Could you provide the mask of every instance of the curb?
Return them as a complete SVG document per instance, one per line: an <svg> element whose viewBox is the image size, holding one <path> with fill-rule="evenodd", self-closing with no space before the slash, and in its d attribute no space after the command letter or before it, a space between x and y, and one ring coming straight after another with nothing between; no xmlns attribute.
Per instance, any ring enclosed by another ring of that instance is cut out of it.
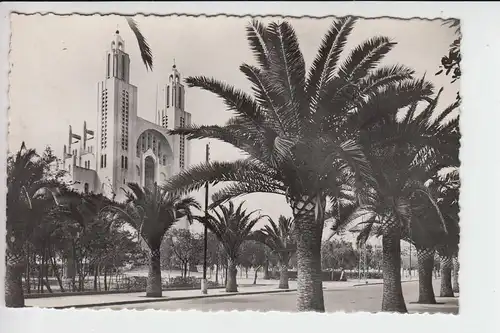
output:
<svg viewBox="0 0 500 333"><path fill-rule="evenodd" d="M32 308L41 308L58 309L85 308L92 307L109 306L130 304L134 304L151 303L173 301L194 299L223 297L243 295L269 294L280 293L293 292L298 290L296 289L286 289L282 290L259 291L253 292L245 292L239 293L239 292L223 294L203 295L193 296L163 297L156 299L135 300L123 301L108 302L98 303L84 304L70 305L50 307L30 306Z"/></svg>
<svg viewBox="0 0 500 333"><path fill-rule="evenodd" d="M376 282L378 283L371 283L365 284L367 283L363 284L363 283L352 285L352 287L368 286L373 285L382 285L385 283L381 282ZM413 282L417 282L419 280L417 279L413 280L409 280L401 281L401 283Z"/></svg>
<svg viewBox="0 0 500 333"><path fill-rule="evenodd" d="M134 293L145 293L147 289L136 289L138 290L118 291L114 290L97 292L93 291L79 292L63 292L43 294L29 294L25 295L25 299L55 298L59 297L80 296L89 296L112 295ZM182 287L178 288L168 288L162 289L163 292L176 291L185 291L198 290L201 288ZM216 287L209 287L208 290L220 289L224 289L224 286L220 286Z"/></svg>

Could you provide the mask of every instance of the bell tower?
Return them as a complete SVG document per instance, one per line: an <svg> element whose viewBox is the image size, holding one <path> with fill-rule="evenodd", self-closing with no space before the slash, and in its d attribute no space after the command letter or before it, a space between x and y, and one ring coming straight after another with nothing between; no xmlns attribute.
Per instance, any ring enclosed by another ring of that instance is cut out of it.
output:
<svg viewBox="0 0 500 333"><path fill-rule="evenodd" d="M125 44L119 33L118 29L112 41L109 49L106 54L106 78L116 78L125 82L129 84L130 74L130 60L129 56L125 51Z"/></svg>
<svg viewBox="0 0 500 333"><path fill-rule="evenodd" d="M98 83L98 122L96 155L97 163L97 171L100 181L101 192L110 198L117 194L117 201L122 192L120 188L129 181L133 179L133 147L131 131L134 127L137 114L137 88L130 83L130 57L125 51L125 43L117 29L105 54L105 67L104 80Z"/></svg>
<svg viewBox="0 0 500 333"><path fill-rule="evenodd" d="M162 97L163 101L161 113L161 126L170 130L175 128L187 126L191 124L191 114L185 111L185 89L181 79L181 75L174 61L171 72L168 77L168 83L162 88ZM185 168L189 165L189 160L190 148L189 143L183 135L176 135L172 137L173 142L174 166L174 172L177 172Z"/></svg>

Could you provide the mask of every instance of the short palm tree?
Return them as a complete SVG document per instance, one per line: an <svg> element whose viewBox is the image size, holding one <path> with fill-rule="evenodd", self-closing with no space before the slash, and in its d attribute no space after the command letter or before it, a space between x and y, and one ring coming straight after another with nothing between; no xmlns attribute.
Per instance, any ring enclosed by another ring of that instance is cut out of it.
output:
<svg viewBox="0 0 500 333"><path fill-rule="evenodd" d="M364 182L370 175L370 166L355 138L358 128L383 114L383 107L376 113L371 111L378 105L399 106L403 107L430 94L428 87L412 79L413 71L403 66L377 67L378 62L397 44L384 37L375 37L367 40L353 49L343 63L339 60L355 22L351 16L334 21L326 34L311 68L307 73L295 31L287 21L265 25L255 20L247 27L247 37L259 66L244 64L239 68L252 84L254 97L214 79L205 77L190 77L185 80L190 87L198 87L218 95L235 115L225 126L192 126L171 131L172 134L184 134L188 139L213 138L231 144L247 154L248 158L232 162L213 162L192 167L180 173L166 184L166 188L183 192L200 189L207 181L213 184L226 181L234 181L215 195L216 202L223 202L236 196L257 192L285 195L292 210L297 232L298 297L297 304L299 311L324 311L323 289L321 278L321 239L324 222L323 216L327 198L337 198L341 178L353 185Z"/></svg>
<svg viewBox="0 0 500 333"><path fill-rule="evenodd" d="M289 289L288 276L288 266L291 257L296 250L296 246L294 230L294 223L292 218L288 218L282 215L278 219L278 224L275 223L273 219L268 218L269 224L258 230L253 233L253 236L256 240L261 242L266 245L277 254L278 260L280 267L280 276L279 289Z"/></svg>
<svg viewBox="0 0 500 333"><path fill-rule="evenodd" d="M6 215L6 256L5 297L7 307L24 307L24 297L22 283L22 274L24 270L25 246L27 242L31 237L35 226L34 219L35 215L41 211L36 208L39 201L48 201L58 204L59 191L57 182L45 179L45 171L47 166L41 156L38 155L34 149L27 149L23 141L19 151L13 156L9 156L7 163L7 192Z"/></svg>
<svg viewBox="0 0 500 333"><path fill-rule="evenodd" d="M124 204L120 207L113 205L107 207L102 211L111 211L118 212L123 221L134 228L150 250L150 264L147 285L146 296L151 297L162 297L162 286L160 260L160 249L163 238L165 234L176 222L182 218L187 218L190 224L193 220L192 208L200 209L200 205L194 198L190 197L181 198L179 195L173 194L162 189L155 183L152 188L142 187L136 183L128 183L129 191L126 192L127 198Z"/></svg>
<svg viewBox="0 0 500 333"><path fill-rule="evenodd" d="M239 207L235 207L234 203L230 201L228 206L220 205L212 208L213 214L201 217L199 216L195 218L206 226L217 238L220 242L228 258L228 275L226 285L226 292L237 292L237 269L238 257L240 253L241 246L243 242L250 239L252 229L263 216L251 217L255 211L249 213L243 208L244 202L240 203Z"/></svg>

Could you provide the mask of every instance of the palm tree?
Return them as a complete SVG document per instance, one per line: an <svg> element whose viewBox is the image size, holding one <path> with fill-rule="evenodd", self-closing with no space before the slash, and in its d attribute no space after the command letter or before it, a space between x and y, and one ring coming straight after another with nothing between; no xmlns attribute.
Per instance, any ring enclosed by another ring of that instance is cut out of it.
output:
<svg viewBox="0 0 500 333"><path fill-rule="evenodd" d="M147 70L152 70L153 66L153 60L152 51L146 39L142 34L135 20L131 17L126 17L127 22L130 28L133 32L136 37L141 55L141 57Z"/></svg>
<svg viewBox="0 0 500 333"><path fill-rule="evenodd" d="M440 228L432 224L437 221L445 233L447 228L443 215L437 203L437 196L424 184L428 179L429 172L433 173L458 155L458 146L446 141L451 138L456 121L443 125L443 121L456 108L455 104L447 108L433 120L435 107L442 90L431 100L421 113L416 114L417 104L412 104L400 120L393 116L380 118L377 123L363 131L360 138L373 169L373 174L376 179L376 187L365 191L366 196L358 209L344 224L351 230L358 231L360 240L365 241L372 235L382 236L383 248L383 263L384 285L382 311L407 312L402 292L400 270L400 240L410 238L419 249L429 248L428 236L430 228ZM432 211L436 217L432 220L418 219L419 211ZM353 229L353 223L358 227Z"/></svg>
<svg viewBox="0 0 500 333"><path fill-rule="evenodd" d="M277 254L280 267L280 276L279 289L289 289L288 276L288 267L290 258L296 250L296 247L294 231L294 223L292 218L288 218L282 215L278 219L278 224L275 223L273 219L269 218L268 217L269 225L265 225L262 229L258 230L253 233L253 237L258 241L266 245Z"/></svg>
<svg viewBox="0 0 500 333"><path fill-rule="evenodd" d="M355 138L358 128L384 113L384 109L380 107L377 113L371 111L378 105L405 106L431 93L423 83L412 79L413 71L403 66L383 67L375 69L378 63L396 44L385 37L373 37L354 48L342 64L339 59L355 22L355 18L347 17L335 21L325 36L312 66L307 75L304 61L295 32L288 22L272 23L266 26L255 20L247 27L247 39L260 67L244 64L239 67L252 84L253 97L218 80L205 77L190 77L186 79L188 86L201 88L222 97L230 111L236 113L225 126L193 126L173 130L170 134L183 134L189 139L214 138L230 144L247 154L248 158L230 162L213 162L194 166L173 177L166 185L166 189L184 192L201 188L207 181L212 184L227 181L235 181L214 195L215 202L219 203L241 195L257 192L285 195L292 210L297 232L298 297L297 306L300 311L324 311L320 253L326 200L336 198L340 190L341 180L353 184L360 183L370 176L370 166Z"/></svg>
<svg viewBox="0 0 500 333"><path fill-rule="evenodd" d="M200 205L194 198L190 197L181 198L180 196L166 191L162 189L155 183L152 188L146 187L142 187L136 183L127 183L130 191L126 191L126 200L122 207L112 206L107 206L104 210L119 212L121 219L134 228L150 250L150 263L146 293L147 297L162 297L162 286L160 260L160 250L162 241L165 234L176 222L183 218L187 218L190 223L193 221L192 208L200 209Z"/></svg>
<svg viewBox="0 0 500 333"><path fill-rule="evenodd" d="M250 239L251 231L254 226L263 216L251 217L255 211L248 213L243 208L244 201L236 208L231 200L228 207L221 205L211 208L214 214L208 214L206 218L198 216L196 219L206 226L217 238L220 242L228 258L228 273L226 285L226 292L237 292L237 270L236 268L241 247L243 242ZM220 212L216 211L218 206Z"/></svg>
<svg viewBox="0 0 500 333"><path fill-rule="evenodd" d="M9 156L7 163L7 185L6 224L6 256L5 297L7 307L25 307L22 283L22 276L24 269L25 250L27 242L30 238L35 227L34 218L38 210L34 208L38 201L50 201L58 204L58 183L44 178L47 167L47 161L37 154L34 149L27 149L23 141L20 149L15 156Z"/></svg>

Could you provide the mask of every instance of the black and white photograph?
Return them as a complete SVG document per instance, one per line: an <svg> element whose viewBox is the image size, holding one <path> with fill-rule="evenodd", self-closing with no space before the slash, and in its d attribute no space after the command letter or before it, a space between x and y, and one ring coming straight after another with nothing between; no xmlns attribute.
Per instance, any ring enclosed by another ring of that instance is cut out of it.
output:
<svg viewBox="0 0 500 333"><path fill-rule="evenodd" d="M459 18L410 19L336 16L334 10L323 18L275 16L189 16L10 14L8 135L6 161L5 306L12 308L168 310L351 313L459 314L461 245L460 239L461 141L461 22Z"/></svg>

